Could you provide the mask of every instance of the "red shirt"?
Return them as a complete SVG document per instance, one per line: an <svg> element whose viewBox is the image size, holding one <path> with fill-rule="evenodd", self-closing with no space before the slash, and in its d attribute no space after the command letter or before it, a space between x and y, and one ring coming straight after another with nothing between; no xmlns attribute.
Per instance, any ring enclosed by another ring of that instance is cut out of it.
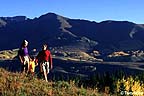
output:
<svg viewBox="0 0 144 96"><path fill-rule="evenodd" d="M44 61L48 61L50 64L51 66L52 64L52 58L51 54L49 50L43 50L39 52L36 58L36 62L37 61L39 60L40 62Z"/></svg>

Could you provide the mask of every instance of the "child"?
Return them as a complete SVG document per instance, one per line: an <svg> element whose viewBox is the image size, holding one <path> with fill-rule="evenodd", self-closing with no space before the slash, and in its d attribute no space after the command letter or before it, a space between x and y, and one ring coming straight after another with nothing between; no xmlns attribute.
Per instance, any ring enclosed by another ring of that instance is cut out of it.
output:
<svg viewBox="0 0 144 96"><path fill-rule="evenodd" d="M37 65L35 63L35 58L33 56L30 60L29 65L29 73L31 73L34 77L35 68Z"/></svg>

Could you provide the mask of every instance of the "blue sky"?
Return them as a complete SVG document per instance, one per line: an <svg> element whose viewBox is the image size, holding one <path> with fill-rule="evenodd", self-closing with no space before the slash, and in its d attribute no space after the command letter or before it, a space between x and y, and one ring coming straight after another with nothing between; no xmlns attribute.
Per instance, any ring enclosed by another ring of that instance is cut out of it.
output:
<svg viewBox="0 0 144 96"><path fill-rule="evenodd" d="M0 17L11 16L23 15L28 17L31 18L38 17L49 12L51 12L67 17L74 19L82 19L94 21L99 22L107 20L125 21L129 21L140 24L144 24L144 8L143 3L144 5L144 0L1 0L0 3Z"/></svg>

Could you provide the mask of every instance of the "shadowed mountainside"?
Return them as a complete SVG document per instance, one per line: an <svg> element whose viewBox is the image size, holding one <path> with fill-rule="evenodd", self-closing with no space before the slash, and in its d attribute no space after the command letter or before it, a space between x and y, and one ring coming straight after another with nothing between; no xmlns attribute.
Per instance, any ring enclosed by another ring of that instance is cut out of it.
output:
<svg viewBox="0 0 144 96"><path fill-rule="evenodd" d="M83 50L87 51L95 49L98 50L103 53L109 53L114 51L129 50L136 50L143 49L144 47L144 40L142 36L144 35L144 25L140 24L136 24L131 22L125 21L110 21L112 20L104 21L99 23L92 21L85 20L71 19L52 13L48 13L46 14L41 16L37 18L31 19L24 17L26 16L6 17L1 17L0 20L0 30L1 36L0 40L1 48L0 50L7 49L12 49L17 48L20 46L21 42L23 39L27 39L30 43L29 47L32 48L40 48L40 45L45 42L49 43L49 46L53 47L62 46L62 47L67 46L65 47L71 50L74 49Z"/></svg>

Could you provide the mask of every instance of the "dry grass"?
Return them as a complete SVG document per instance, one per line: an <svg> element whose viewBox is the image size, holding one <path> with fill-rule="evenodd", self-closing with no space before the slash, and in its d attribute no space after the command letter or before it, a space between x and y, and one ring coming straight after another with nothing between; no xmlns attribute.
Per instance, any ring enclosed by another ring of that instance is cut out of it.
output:
<svg viewBox="0 0 144 96"><path fill-rule="evenodd" d="M4 69L0 68L0 96L110 96L110 86L105 86L105 84L102 89L104 89L101 94L98 91L99 87L97 86L96 85L95 89L83 87L84 86L79 87L77 86L77 82L75 81L69 80L71 81L58 81L52 82L54 81L45 82L44 80L36 78L37 77L32 77L29 75L24 74L20 73L14 73L7 71ZM115 91L113 95L112 93L112 96L120 96L120 94L127 94L131 92L131 91L136 93L141 92L139 93L143 94L138 96L143 96L144 94L142 93L144 90L144 84L137 76L137 79L133 77L127 77L122 79L119 79L113 82L116 87L113 86ZM110 80L108 79L102 78L106 80ZM97 82L101 82L99 81L94 81ZM127 92L127 93L123 93L123 92ZM100 83L101 84L103 85L104 84ZM133 95L136 96L138 95ZM102 80L101 78L100 80Z"/></svg>
<svg viewBox="0 0 144 96"><path fill-rule="evenodd" d="M45 83L44 81L36 79L36 78L27 77L25 74L17 73L11 73L3 69L0 69L0 94L6 96L19 96L23 95L25 96L26 94L29 95L47 95L49 93L50 87L50 83Z"/></svg>
<svg viewBox="0 0 144 96"><path fill-rule="evenodd" d="M40 80L35 77L28 76L24 74L18 73L13 73L9 72L4 69L0 68L0 96L97 96L98 93L97 90L91 89L86 89L82 87L80 88L76 86L74 81L67 82L63 81L51 82L45 82L44 80Z"/></svg>

